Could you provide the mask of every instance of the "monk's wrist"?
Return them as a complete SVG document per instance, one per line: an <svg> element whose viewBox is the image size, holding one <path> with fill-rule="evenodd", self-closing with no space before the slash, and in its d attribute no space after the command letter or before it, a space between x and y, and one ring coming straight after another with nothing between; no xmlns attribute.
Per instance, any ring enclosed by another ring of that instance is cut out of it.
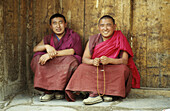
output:
<svg viewBox="0 0 170 111"><path fill-rule="evenodd" d="M91 59L90 61L90 65L91 63L93 65L94 63L94 59Z"/></svg>
<svg viewBox="0 0 170 111"><path fill-rule="evenodd" d="M46 50L49 46L48 44L47 44L43 46L45 47Z"/></svg>

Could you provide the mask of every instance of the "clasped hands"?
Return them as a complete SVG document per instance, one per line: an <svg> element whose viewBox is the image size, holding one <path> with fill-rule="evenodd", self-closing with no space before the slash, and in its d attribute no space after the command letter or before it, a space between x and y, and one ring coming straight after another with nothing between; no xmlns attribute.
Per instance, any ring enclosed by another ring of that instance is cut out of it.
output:
<svg viewBox="0 0 170 111"><path fill-rule="evenodd" d="M100 64L100 63L104 65L109 64L109 58L105 56L101 56L103 57L93 59L93 65L95 66L99 66Z"/></svg>
<svg viewBox="0 0 170 111"><path fill-rule="evenodd" d="M45 46L47 53L41 56L39 60L39 62L42 66L43 65L50 59L53 59L55 56L56 58L57 52L54 47L53 47L49 45L45 45Z"/></svg>

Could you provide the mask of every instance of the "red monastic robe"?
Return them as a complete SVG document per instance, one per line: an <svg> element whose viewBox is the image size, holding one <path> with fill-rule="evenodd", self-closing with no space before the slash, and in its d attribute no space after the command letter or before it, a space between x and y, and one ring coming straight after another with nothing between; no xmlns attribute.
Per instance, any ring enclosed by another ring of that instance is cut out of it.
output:
<svg viewBox="0 0 170 111"><path fill-rule="evenodd" d="M118 65L114 65L108 64L110 65L104 65L104 69L106 74L106 79L105 83L106 85L105 90L105 95L110 95L115 96L126 97L130 91L131 87L134 88L140 88L140 77L132 58L133 56L132 50L126 38L121 32L122 31L115 31L113 37L103 42L100 34L96 35L90 37L89 44L90 51L93 59L97 57L98 58L102 56L106 56L112 58L117 58L121 57L121 53L122 51L126 51L129 55L128 65L121 65L123 64ZM74 94L71 92L76 91L85 91L90 92L97 93L97 71L95 66L86 64L81 64L74 73L69 83L66 88L66 97L68 101L74 101L75 99ZM102 64L99 68L99 78L98 77L99 83L99 90L100 94L103 94L104 86L103 87L104 82L103 77L103 73L101 70L103 69Z"/></svg>
<svg viewBox="0 0 170 111"><path fill-rule="evenodd" d="M44 44L49 44L55 48L56 50L60 50L73 48L75 52L76 53L72 56L66 56L56 57L52 59L47 61L45 65L40 65L38 62L41 55L46 53L48 52L39 52L35 53L33 58L31 62L31 67L35 75L34 78L34 87L38 89L53 90L65 90L65 88L72 75L72 74L81 62L82 48L81 40L78 34L69 29L66 29L66 34L59 40L56 38L54 34L49 35L45 37L44 38Z"/></svg>

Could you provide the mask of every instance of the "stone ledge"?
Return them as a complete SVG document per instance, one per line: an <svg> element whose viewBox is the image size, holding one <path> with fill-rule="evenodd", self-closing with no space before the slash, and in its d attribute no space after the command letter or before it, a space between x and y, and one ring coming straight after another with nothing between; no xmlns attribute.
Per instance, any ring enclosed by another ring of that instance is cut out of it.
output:
<svg viewBox="0 0 170 111"><path fill-rule="evenodd" d="M90 106L83 105L82 100L79 100L75 102L68 102L65 100L54 100L47 102L39 102L38 98L40 93L41 92L36 92L37 90L32 89L32 90L20 92L21 93L15 96L15 97L8 101L0 101L0 109L14 107L22 105L31 106L29 107L36 106L49 106L47 105L58 107L66 107L76 109L81 109L81 111L87 111L92 108L93 110L100 111L103 109L110 111L110 109L115 110L138 110L144 109L139 106L139 105L133 108L130 106L134 106L134 104L139 103L144 105L141 107L145 106L145 110L153 110L152 107L153 106L147 106L150 105L154 101L158 102L158 107L159 105L161 106L156 109L160 111L161 111L162 108L169 108L164 106L166 106L166 104L169 104L170 96L170 92L169 88L147 88L143 87L139 89L132 89L128 97L125 99L119 101L109 102L105 102ZM36 93L39 93L37 96Z"/></svg>
<svg viewBox="0 0 170 111"><path fill-rule="evenodd" d="M139 89L131 89L130 94L127 96L130 98L141 98L156 97L170 97L170 88L154 88L146 87L142 87ZM41 94L43 93L33 88L32 88L28 91L31 93L37 94Z"/></svg>
<svg viewBox="0 0 170 111"><path fill-rule="evenodd" d="M0 101L0 109L3 109L4 107L8 106L9 102L10 101ZM1 111L2 110L0 110L0 111Z"/></svg>
<svg viewBox="0 0 170 111"><path fill-rule="evenodd" d="M131 98L139 98L137 97L141 98L154 97L170 97L170 88L154 88L142 87L139 89L131 89L131 91L128 97Z"/></svg>

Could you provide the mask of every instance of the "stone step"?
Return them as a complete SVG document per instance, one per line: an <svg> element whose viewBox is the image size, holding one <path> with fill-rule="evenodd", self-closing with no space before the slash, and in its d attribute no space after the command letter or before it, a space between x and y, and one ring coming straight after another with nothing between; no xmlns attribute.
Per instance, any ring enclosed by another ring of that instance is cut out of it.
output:
<svg viewBox="0 0 170 111"><path fill-rule="evenodd" d="M165 97L170 97L170 88L154 88L142 87L139 89L131 89L131 91L128 97L133 98L138 98L136 97L141 98L156 97L160 96Z"/></svg>
<svg viewBox="0 0 170 111"><path fill-rule="evenodd" d="M157 111L170 110L170 90L168 89L164 89L146 88L142 88L140 89L132 89L129 95L126 99L117 100L112 102L103 102L93 105L84 105L81 98L79 98L75 101L77 102L69 102L64 99L65 100L55 100L55 99L48 102L40 102L39 99L39 94L31 93L29 91L25 91L18 94L13 98L4 104L5 105L2 109L1 107L0 111L23 111L24 108L24 111L120 111L118 110L125 111Z"/></svg>

